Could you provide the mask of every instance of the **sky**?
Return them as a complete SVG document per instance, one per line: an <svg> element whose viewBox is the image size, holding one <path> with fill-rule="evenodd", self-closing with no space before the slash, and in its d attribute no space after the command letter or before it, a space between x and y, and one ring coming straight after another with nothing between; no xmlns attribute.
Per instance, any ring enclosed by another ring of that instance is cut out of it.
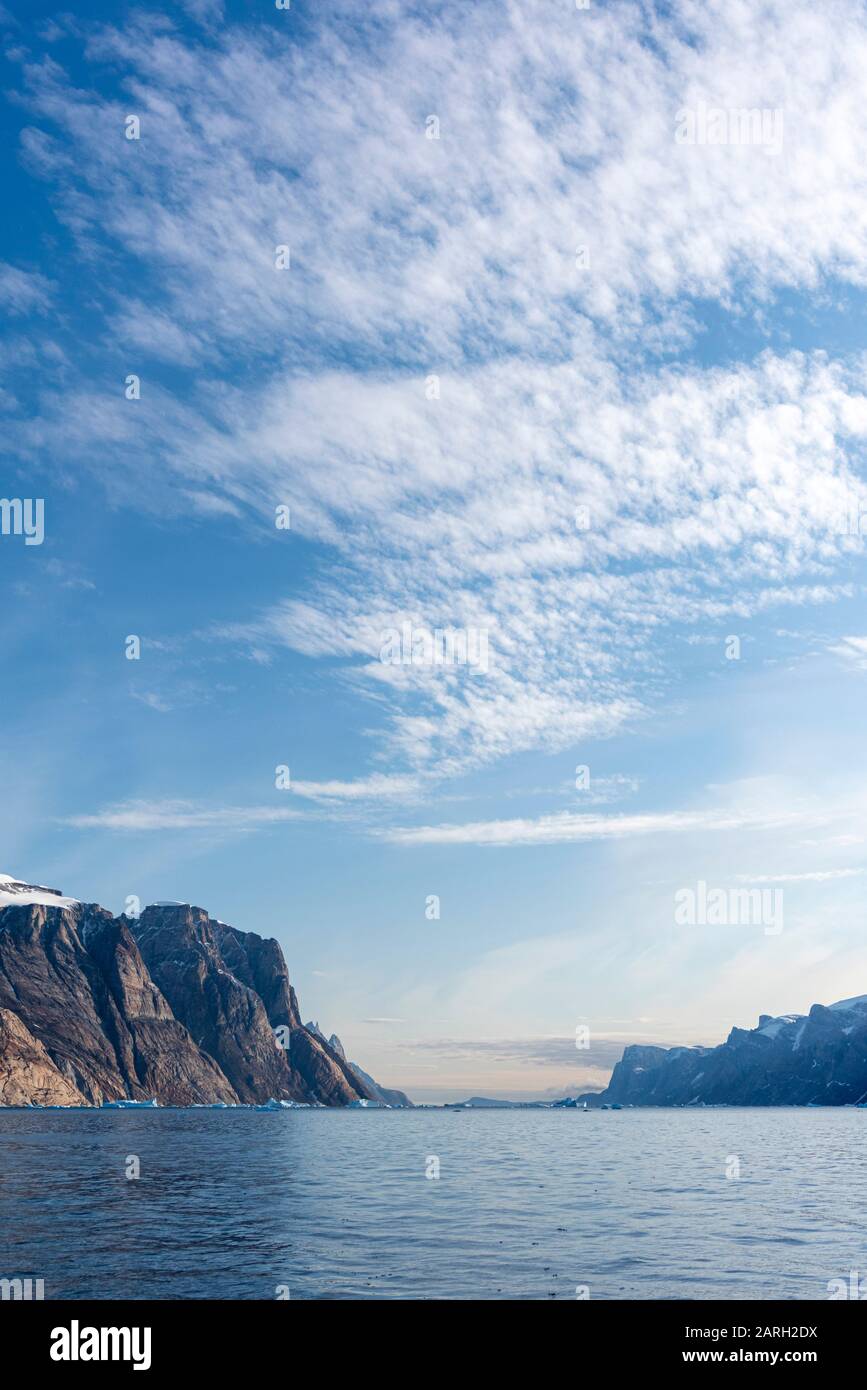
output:
<svg viewBox="0 0 867 1390"><path fill-rule="evenodd" d="M867 312L867 12L857 0L477 1L473 4L294 0L285 11L267 0L5 3L2 18L2 177L8 203L0 240L0 497L43 503L45 536L0 533L0 863L5 871L121 912L131 901L182 900L282 943L303 1010L368 1071L417 1099L556 1096L602 1086L627 1042L720 1043L731 1026L867 992L865 810ZM677 902L722 894L723 910L684 923ZM459 637L438 663L426 633Z"/></svg>

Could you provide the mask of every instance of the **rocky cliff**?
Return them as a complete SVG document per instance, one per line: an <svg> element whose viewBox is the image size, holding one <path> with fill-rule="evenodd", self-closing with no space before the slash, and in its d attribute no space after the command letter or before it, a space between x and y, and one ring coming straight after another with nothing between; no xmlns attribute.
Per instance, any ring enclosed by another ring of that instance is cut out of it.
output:
<svg viewBox="0 0 867 1390"><path fill-rule="evenodd" d="M726 1042L716 1047L680 1047L628 1046L614 1070L607 1090L591 1099L593 1104L656 1105L837 1105L867 1103L867 995L826 1006L814 1004L807 1015L761 1016L755 1030L733 1028Z"/></svg>
<svg viewBox="0 0 867 1390"><path fill-rule="evenodd" d="M80 1103L101 1104L104 1100L143 1099L156 1095L166 1103L185 1105L200 1102L235 1101L237 1095L215 1061L194 1042L150 976L127 924L95 905L75 904L64 907L27 904L8 906L0 912L0 1007L14 1013L46 1050L61 1075L76 1089Z"/></svg>
<svg viewBox="0 0 867 1390"><path fill-rule="evenodd" d="M164 1104L264 1103L271 1099L335 1105L378 1098L377 1088L355 1073L341 1054L301 1024L297 1001L278 942L231 928L195 906L176 904L147 907L138 919L114 918L101 907L61 897L58 891L0 876L0 1104L100 1104L106 1101L155 1099Z"/></svg>
<svg viewBox="0 0 867 1390"><path fill-rule="evenodd" d="M331 1050L348 1068L355 1080L360 1082L366 1087L369 1094L378 1104L404 1108L414 1108L412 1103L405 1093L399 1090L380 1086L359 1064L347 1060L344 1048L336 1034L332 1034L326 1044ZM317 1022L310 1021L305 1026L308 1032L314 1035L325 1044L325 1038Z"/></svg>
<svg viewBox="0 0 867 1390"><path fill-rule="evenodd" d="M186 905L148 906L131 926L149 972L168 1000L176 1017L183 1022L202 1049L214 1058L243 1103L261 1103L271 1098L338 1105L369 1096L327 1046L302 1027L284 959L278 942L233 929L209 917L203 909Z"/></svg>
<svg viewBox="0 0 867 1390"><path fill-rule="evenodd" d="M81 1103L81 1095L73 1084L59 1070L42 1043L32 1035L17 1015L6 1009L0 1009L0 1106L45 1105L77 1105Z"/></svg>

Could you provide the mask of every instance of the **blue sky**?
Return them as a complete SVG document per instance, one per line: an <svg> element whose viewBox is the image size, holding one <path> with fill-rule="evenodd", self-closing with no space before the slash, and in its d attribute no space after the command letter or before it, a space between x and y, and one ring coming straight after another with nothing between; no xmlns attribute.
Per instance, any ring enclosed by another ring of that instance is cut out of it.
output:
<svg viewBox="0 0 867 1390"><path fill-rule="evenodd" d="M863 88L867 26L859 3L590 3L365 4L165 3L8 6L3 13L3 177L12 208L1 242L3 497L45 499L45 543L0 535L3 723L0 867L121 911L127 897L192 899L226 921L280 938L305 1010L378 1077L421 1098L480 1093L549 1094L601 1083L625 1041L720 1041L732 1024L865 991L863 713L867 645L861 503L867 423L863 331L867 269ZM786 928L677 926L674 893L698 882L782 890ZM488 669L383 664L384 634L403 625L485 632ZM713 145L676 142L678 111L780 112L779 148L728 138ZM125 659L127 636L141 638L140 660ZM291 529L274 526L279 505L291 507Z"/></svg>

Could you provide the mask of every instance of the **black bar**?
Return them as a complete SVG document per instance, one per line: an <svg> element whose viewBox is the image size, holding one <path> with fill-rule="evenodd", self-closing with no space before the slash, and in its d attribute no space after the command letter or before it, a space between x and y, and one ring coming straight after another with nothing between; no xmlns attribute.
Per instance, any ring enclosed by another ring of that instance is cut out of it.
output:
<svg viewBox="0 0 867 1390"><path fill-rule="evenodd" d="M435 1340L440 1355L464 1357L453 1337L471 1335L474 1349L494 1361L526 1338L525 1351L550 1357L560 1347L567 1357L588 1356L599 1370L599 1356L613 1377L623 1370L665 1374L678 1367L702 1375L708 1367L757 1369L766 1374L794 1365L826 1373L851 1367L861 1353L865 1323L856 1309L835 1302L707 1301L628 1302L580 1300L517 1308L514 1303L430 1300L400 1307L395 1301L372 1299L351 1308L343 1301L128 1301L0 1302L0 1327L6 1352L25 1369L61 1376L128 1373L139 1376L210 1372L222 1376L239 1369L260 1379L294 1372L299 1350L320 1355L329 1365L346 1357L360 1373L365 1362L387 1359L397 1337L419 1338L418 1352ZM110 1356L115 1348L111 1335L97 1340L89 1329L126 1329L117 1339L117 1351L128 1354L128 1360L90 1360L80 1356L94 1348ZM52 1359L52 1348L70 1356L76 1348L80 1359Z"/></svg>

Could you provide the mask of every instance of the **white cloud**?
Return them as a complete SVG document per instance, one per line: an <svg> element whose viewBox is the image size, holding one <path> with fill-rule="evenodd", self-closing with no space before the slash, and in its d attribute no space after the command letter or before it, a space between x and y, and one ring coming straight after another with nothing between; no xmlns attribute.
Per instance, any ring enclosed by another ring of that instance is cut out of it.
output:
<svg viewBox="0 0 867 1390"><path fill-rule="evenodd" d="M237 411L232 439L212 433L193 456L267 512L276 497L291 497L296 528L336 547L344 559L336 580L310 587L305 597L278 603L258 617L219 633L259 649L284 645L315 658L335 659L366 690L392 708L391 751L412 765L448 772L535 747L557 748L614 732L645 713L648 682L661 689L672 668L664 653L673 625L700 627L702 641L721 647L727 630L775 608L832 603L854 592L837 574L862 538L839 533L834 524L860 479L845 457L859 458L867 426L857 375L796 354L787 359L767 356L750 368L595 378L582 363L552 368L514 364L481 369L455 382L455 401L426 402L420 381L388 382L332 374L313 383L271 383L253 406ZM385 633L405 622L427 629L461 627L485 631L490 651L488 672L383 665L379 658ZM576 527L576 507L589 506L589 528Z"/></svg>
<svg viewBox="0 0 867 1390"><path fill-rule="evenodd" d="M52 286L45 276L36 272L28 272L9 264L0 262L0 302L9 314L21 315L45 310L49 307L52 295Z"/></svg>
<svg viewBox="0 0 867 1390"><path fill-rule="evenodd" d="M214 807L181 800L152 801L131 800L104 809L92 814L80 814L68 817L65 823L76 828L98 828L123 831L157 831L179 829L200 829L220 831L245 831L301 818L301 813L285 807L243 806Z"/></svg>
<svg viewBox="0 0 867 1390"><path fill-rule="evenodd" d="M678 675L668 645L673 624L696 628L709 645L770 609L832 603L855 593L846 564L863 543L829 522L859 489L867 427L863 366L779 351L731 368L659 367L659 357L692 344L698 299L715 301L719 313L763 311L781 287L816 293L829 279L867 287L862 159L867 123L862 94L867 34L856 0L811 3L679 0L664 17L635 4L581 11L536 0L456 6L435 16L395 0L372 0L363 20L342 0L313 20L308 42L296 44L280 25L228 27L202 44L146 17L92 34L88 57L129 73L122 103L76 90L54 62L27 70L33 123L24 140L30 165L54 181L59 212L87 255L106 241L141 267L130 290L102 296L111 347L197 369L199 378L182 404L148 376L135 410L97 383L61 394L11 436L22 457L61 455L85 468L112 451L114 494L177 515L252 517L272 540L274 503L290 501L296 533L333 548L332 575L225 632L263 662L280 645L328 662L387 712L385 752L409 776L450 774L531 749L555 750L616 733L643 720ZM491 641L488 673L382 665L382 632L401 623L483 628ZM785 113L783 150L676 144L677 110L702 101L728 108L771 106ZM141 141L120 137L126 111L141 115ZM274 247L291 244L291 270L275 270ZM575 268L576 245L590 247L590 269ZM440 140L424 138L429 115L439 117Z"/></svg>
<svg viewBox="0 0 867 1390"><path fill-rule="evenodd" d="M509 820L477 821L461 825L428 825L396 827L383 833L387 839L402 845L542 845L575 844L591 840L620 840L647 835L681 835L695 832L716 834L740 830L792 830L802 826L824 825L836 818L844 819L852 811L842 808L836 811L817 805L790 808L725 807L684 811L650 811L632 815L589 815L583 812L559 811L550 815Z"/></svg>
<svg viewBox="0 0 867 1390"><path fill-rule="evenodd" d="M842 658L848 664L858 669L867 669L867 636L843 636L839 642L831 644L829 650Z"/></svg>
<svg viewBox="0 0 867 1390"><path fill-rule="evenodd" d="M373 800L403 800L418 794L419 781L411 777L374 774L368 777L350 781L333 780L318 782L292 779L291 791L304 798L322 802L337 801L351 802Z"/></svg>
<svg viewBox="0 0 867 1390"><path fill-rule="evenodd" d="M747 0L675 0L665 16L636 3L578 11L566 2L492 0L431 12L391 0L372 0L360 20L356 6L342 0L311 19L303 45L280 14L258 28L227 25L212 43L196 45L148 17L91 38L89 59L123 66L143 134L135 154L108 136L127 108L70 87L52 64L31 72L37 121L61 126L63 142L34 130L31 155L69 179L67 212L77 236L105 231L133 255L159 264L167 312L176 325L219 348L269 339L330 346L361 341L448 362L459 343L474 357L495 338L503 351L569 352L584 314L626 345L640 324L661 343L683 335L691 317L684 295L725 300L735 292L764 300L772 287L818 286L827 273L864 285L862 153L867 137L862 91L867 39L858 0L772 0L758 8ZM779 108L785 118L780 155L741 145L685 146L675 142L677 112L702 102L726 108ZM293 271L274 275L274 245L292 243ZM576 246L590 247L590 270L575 269ZM439 119L439 140L424 137L431 114Z"/></svg>

